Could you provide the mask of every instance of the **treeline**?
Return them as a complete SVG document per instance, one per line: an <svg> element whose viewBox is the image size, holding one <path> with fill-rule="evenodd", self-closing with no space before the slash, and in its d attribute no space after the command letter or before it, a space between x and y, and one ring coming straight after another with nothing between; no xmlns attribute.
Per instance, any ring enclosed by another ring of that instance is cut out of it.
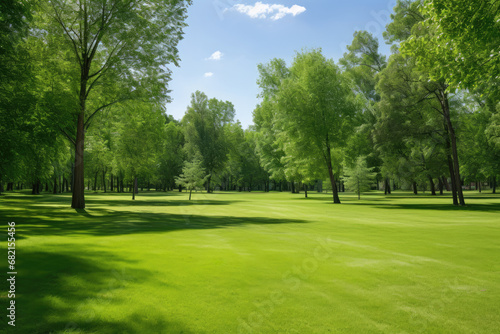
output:
<svg viewBox="0 0 500 334"><path fill-rule="evenodd" d="M499 3L494 1L399 1L383 36L394 52L387 58L379 53L379 42L367 31L358 31L343 57L336 63L324 56L321 50L299 51L290 65L280 58L258 66L261 103L254 109L254 124L245 130L235 118L235 110L231 102L210 98L201 92L195 92L182 121L167 115L169 65L178 63L176 44L181 40L188 1L157 2L111 1L80 2L75 0L58 0L33 4L13 1L9 11L2 10L2 51L0 62L0 187L12 190L29 186L33 193L73 191L73 208L84 208L84 190L130 192L153 189L165 191L179 187L178 177L189 167L201 180L206 191L221 190L332 190L334 203L341 203L339 194L346 186L357 193L373 185L389 194L397 188L429 191L436 195L451 191L454 205L466 205L462 189L473 183L477 187L487 183L494 193L500 171L500 55ZM164 25L149 26L160 19L165 20Z"/></svg>

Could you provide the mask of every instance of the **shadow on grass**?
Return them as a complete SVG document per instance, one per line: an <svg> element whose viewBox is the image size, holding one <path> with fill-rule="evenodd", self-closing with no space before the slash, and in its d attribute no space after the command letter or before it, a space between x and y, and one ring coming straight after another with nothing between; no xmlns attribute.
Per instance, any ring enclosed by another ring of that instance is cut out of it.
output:
<svg viewBox="0 0 500 334"><path fill-rule="evenodd" d="M428 203L418 204L386 204L362 203L349 202L345 204L354 206L358 205L369 206L376 208L383 209L413 210L427 210L450 211L472 211L491 212L495 212L500 211L500 204L471 204L464 207L455 206L451 204L444 204L440 203L432 204Z"/></svg>
<svg viewBox="0 0 500 334"><path fill-rule="evenodd" d="M270 224L286 224L307 223L307 221L294 219L279 219L263 217L204 216L203 211L203 205L228 205L236 201L217 200L167 201L161 201L161 205L174 207L183 206L193 206L193 210L185 209L185 214L174 214L159 212L138 212L130 210L113 210L119 206L123 208L133 207L134 202L117 197L119 200L102 201L97 198L87 200L89 209L70 210L63 201L49 197L45 200L28 196L19 196L9 200L7 206L0 206L0 217L5 217L16 221L20 238L32 235L58 235L81 234L101 236L120 235L143 233L158 233L183 230L204 229L216 229L242 225L255 224L263 225ZM137 205L155 206L156 201L136 201Z"/></svg>
<svg viewBox="0 0 500 334"><path fill-rule="evenodd" d="M140 317L137 310L125 310L130 314L124 314L117 320L111 320L104 314L99 314L100 310L105 310L116 305L119 309L121 303L120 291L137 282L147 282L150 273L132 268L133 263L128 263L105 251L89 251L85 249L76 250L69 244L51 247L51 251L31 251L20 250L17 263L19 270L16 280L16 327L7 325L8 317L3 316L1 322L2 328L8 329L8 333L155 333L165 332L189 333L185 326L176 322L168 322L169 314L162 315L146 312ZM6 298L2 298L2 306L8 302ZM148 320L143 316L148 313ZM155 304L149 306L155 309Z"/></svg>

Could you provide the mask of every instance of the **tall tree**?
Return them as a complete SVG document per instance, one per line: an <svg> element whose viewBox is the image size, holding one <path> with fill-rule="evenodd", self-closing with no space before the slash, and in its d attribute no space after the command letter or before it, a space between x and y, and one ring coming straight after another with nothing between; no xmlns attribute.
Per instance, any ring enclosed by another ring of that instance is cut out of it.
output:
<svg viewBox="0 0 500 334"><path fill-rule="evenodd" d="M70 84L77 92L75 109L70 112L77 117L72 141L75 145L75 166L72 208L84 208L84 134L94 115L108 106L123 100L133 98L161 101L168 100L167 82L170 78L170 72L166 67L172 63L177 64L179 59L176 45L182 37L186 13L190 0L148 1L128 0L56 0L42 3L43 9L40 13L38 28L49 44L58 44L63 46L57 56L67 60L70 53L73 66L66 75Z"/></svg>
<svg viewBox="0 0 500 334"><path fill-rule="evenodd" d="M339 152L344 145L348 136L352 134L352 121L357 108L354 94L349 85L334 62L325 58L320 50L297 53L290 70L290 77L283 81L278 94L279 122L280 128L292 143L293 151L298 153L299 160L306 157L312 162L318 160L322 161L324 172L328 173L332 186L334 203L340 203L336 182L339 178L335 175L339 170L340 166L334 166L335 152Z"/></svg>
<svg viewBox="0 0 500 334"><path fill-rule="evenodd" d="M450 95L448 89L449 86L445 78L441 78L437 81L429 80L433 69L425 66L421 66L420 59L407 52L402 55L395 48L397 54L393 56L393 67L392 71L402 69L402 78L407 81L406 87L410 87L417 95L412 96L420 96L415 102L420 103L431 99L439 104L430 106L442 116L446 142L450 154L449 158L450 174L454 188L454 204L464 206L465 202L461 186L460 169L457 142L457 137L453 119L453 113L450 107ZM384 36L390 42L404 43L406 41L428 35L433 32L421 25L426 19L425 12L421 12L420 1L398 0L398 4L395 8L395 13L392 17L393 21L387 26L387 30ZM404 69L406 65L411 65L411 69ZM410 56L405 59L401 56ZM403 72L407 72L406 76Z"/></svg>
<svg viewBox="0 0 500 334"><path fill-rule="evenodd" d="M207 191L211 193L211 180L213 175L221 171L227 160L227 153L228 143L225 134L225 129L233 120L235 112L233 104L228 101L221 101L214 98L210 99L202 92L198 91L192 94L191 103L182 121L186 131L186 148L189 156L192 158L199 153L202 157L203 166L209 175L207 182Z"/></svg>

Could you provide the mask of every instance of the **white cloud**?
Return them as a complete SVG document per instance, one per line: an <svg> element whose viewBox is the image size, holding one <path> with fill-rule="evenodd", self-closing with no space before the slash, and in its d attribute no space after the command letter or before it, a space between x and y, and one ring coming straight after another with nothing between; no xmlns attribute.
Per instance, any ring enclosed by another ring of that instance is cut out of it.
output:
<svg viewBox="0 0 500 334"><path fill-rule="evenodd" d="M250 5L237 4L232 7L232 10L235 10L240 13L245 14L252 18L264 19L269 18L272 20L278 20L288 15L296 16L306 11L305 7L297 5L293 5L292 7L287 7L283 5L277 4L265 4L261 2L256 2L254 6Z"/></svg>
<svg viewBox="0 0 500 334"><path fill-rule="evenodd" d="M221 51L217 51L215 52L208 58L206 59L211 60L221 60L223 56L223 53Z"/></svg>
<svg viewBox="0 0 500 334"><path fill-rule="evenodd" d="M209 72L208 72L204 74L204 77L212 77L214 74L215 73Z"/></svg>

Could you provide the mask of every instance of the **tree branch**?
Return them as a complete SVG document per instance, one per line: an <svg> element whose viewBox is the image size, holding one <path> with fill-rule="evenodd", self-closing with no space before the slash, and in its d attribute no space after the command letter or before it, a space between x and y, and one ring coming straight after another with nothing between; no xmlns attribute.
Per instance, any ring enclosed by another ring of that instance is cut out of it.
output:
<svg viewBox="0 0 500 334"><path fill-rule="evenodd" d="M62 127L58 126L59 129L71 143L75 146L76 146L76 139L75 139L68 134Z"/></svg>
<svg viewBox="0 0 500 334"><path fill-rule="evenodd" d="M78 48L75 41L72 37L68 29L65 25L57 9L56 8L54 3L52 1L52 6L54 10L56 16L55 18L56 20L60 25L63 29L65 33L73 44L74 51L80 65L81 67L82 65L82 61L80 55L78 51Z"/></svg>
<svg viewBox="0 0 500 334"><path fill-rule="evenodd" d="M119 99L107 104L100 107L93 112L87 119L84 124L86 130L90 126L90 122L91 120L95 115L95 114L104 109L110 106L125 100L127 99L123 98L121 99Z"/></svg>

